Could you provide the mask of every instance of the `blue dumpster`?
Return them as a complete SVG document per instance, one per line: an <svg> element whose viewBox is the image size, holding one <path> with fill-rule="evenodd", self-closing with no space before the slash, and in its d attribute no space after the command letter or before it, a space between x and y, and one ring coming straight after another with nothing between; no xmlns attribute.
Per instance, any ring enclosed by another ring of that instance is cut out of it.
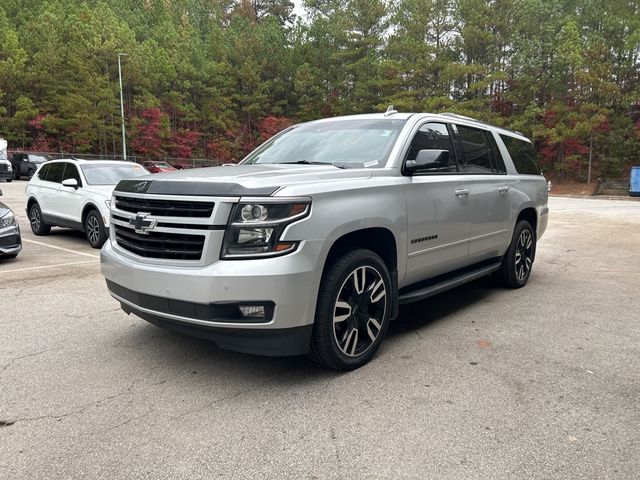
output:
<svg viewBox="0 0 640 480"><path fill-rule="evenodd" d="M635 197L640 197L640 166L635 166L631 168L629 195Z"/></svg>

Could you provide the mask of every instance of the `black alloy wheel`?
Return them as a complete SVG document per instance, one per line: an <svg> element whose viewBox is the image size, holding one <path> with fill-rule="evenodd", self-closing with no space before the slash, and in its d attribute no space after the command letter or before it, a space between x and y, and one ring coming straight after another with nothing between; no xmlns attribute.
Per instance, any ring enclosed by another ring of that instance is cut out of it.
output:
<svg viewBox="0 0 640 480"><path fill-rule="evenodd" d="M51 227L45 223L42 214L41 210L38 204L34 202L29 209L29 218L31 229L34 234L39 236L49 234Z"/></svg>
<svg viewBox="0 0 640 480"><path fill-rule="evenodd" d="M520 288L526 285L531 274L533 263L535 258L536 246L536 240L534 231L530 223L524 220L520 220L515 227L511 243L503 259L501 268L497 273L502 283L508 287L513 288Z"/></svg>
<svg viewBox="0 0 640 480"><path fill-rule="evenodd" d="M533 261L533 235L529 229L523 229L519 235L516 247L514 267L515 269L515 275L520 282L526 282L527 279L530 273Z"/></svg>
<svg viewBox="0 0 640 480"><path fill-rule="evenodd" d="M95 210L91 210L87 215L85 219L84 229L87 238L90 244L93 248L101 248L105 242L107 238L103 221L100 214Z"/></svg>
<svg viewBox="0 0 640 480"><path fill-rule="evenodd" d="M328 266L323 277L319 293L314 330L310 355L316 361L336 370L352 370L365 364L373 357L386 333L390 317L392 301L391 280L386 266L382 259L372 251L359 249L346 254Z"/></svg>

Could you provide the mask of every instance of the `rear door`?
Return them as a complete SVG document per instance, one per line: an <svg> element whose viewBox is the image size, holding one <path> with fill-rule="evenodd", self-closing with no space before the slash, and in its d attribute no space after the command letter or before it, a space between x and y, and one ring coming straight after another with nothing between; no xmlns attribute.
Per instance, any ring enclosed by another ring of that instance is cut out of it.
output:
<svg viewBox="0 0 640 480"><path fill-rule="evenodd" d="M502 256L509 242L509 224L511 204L511 185L513 181L506 173L505 166L492 134L489 130L455 124L453 128L457 147L461 155L461 168L469 194L469 200L471 211L471 229L469 245L469 262L474 263L487 259Z"/></svg>
<svg viewBox="0 0 640 480"><path fill-rule="evenodd" d="M39 186L40 208L45 215L53 215L57 217L56 206L58 195L58 191L61 186L64 172L65 162L54 162L49 164L48 170L46 173L46 177L39 182Z"/></svg>
<svg viewBox="0 0 640 480"><path fill-rule="evenodd" d="M415 173L409 178L409 182L405 187L408 223L408 251L406 283L411 283L464 266L468 260L471 213L470 202L465 192L464 179L459 174L450 131L447 124L438 122L426 122L417 130L403 162L415 159L419 150L426 149L437 149L449 151L449 166Z"/></svg>

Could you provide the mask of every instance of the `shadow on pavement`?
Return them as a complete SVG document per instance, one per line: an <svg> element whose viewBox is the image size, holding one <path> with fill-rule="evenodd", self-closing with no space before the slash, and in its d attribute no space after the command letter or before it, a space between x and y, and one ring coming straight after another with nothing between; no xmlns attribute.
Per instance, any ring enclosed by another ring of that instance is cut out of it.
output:
<svg viewBox="0 0 640 480"><path fill-rule="evenodd" d="M212 342L168 331L152 325L132 315L129 320L135 327L124 333L121 342L138 351L137 359L141 371L159 368L170 377L193 377L195 382L202 382L204 376L211 381L219 381L223 378L232 378L248 387L257 383L276 383L281 386L313 384L338 378L351 372L335 372L317 365L305 357L263 357L222 350ZM391 324L385 343L401 341L404 336L419 331L426 335L433 324L440 321L446 321L448 316L482 301L496 291L495 283L488 277L420 302L401 307L399 318ZM376 357L373 362L359 370L364 372L375 365Z"/></svg>

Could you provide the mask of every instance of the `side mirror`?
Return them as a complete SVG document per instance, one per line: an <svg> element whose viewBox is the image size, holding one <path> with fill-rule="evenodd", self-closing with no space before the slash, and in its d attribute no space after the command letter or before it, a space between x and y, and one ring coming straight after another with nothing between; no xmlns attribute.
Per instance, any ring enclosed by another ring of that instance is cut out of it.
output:
<svg viewBox="0 0 640 480"><path fill-rule="evenodd" d="M76 179L74 178L69 178L62 181L62 186L71 188L78 189L78 183Z"/></svg>
<svg viewBox="0 0 640 480"><path fill-rule="evenodd" d="M447 150L431 149L423 149L418 152L415 160L410 160L405 163L405 172L411 174L419 171L443 168L448 166L448 161L449 153Z"/></svg>

